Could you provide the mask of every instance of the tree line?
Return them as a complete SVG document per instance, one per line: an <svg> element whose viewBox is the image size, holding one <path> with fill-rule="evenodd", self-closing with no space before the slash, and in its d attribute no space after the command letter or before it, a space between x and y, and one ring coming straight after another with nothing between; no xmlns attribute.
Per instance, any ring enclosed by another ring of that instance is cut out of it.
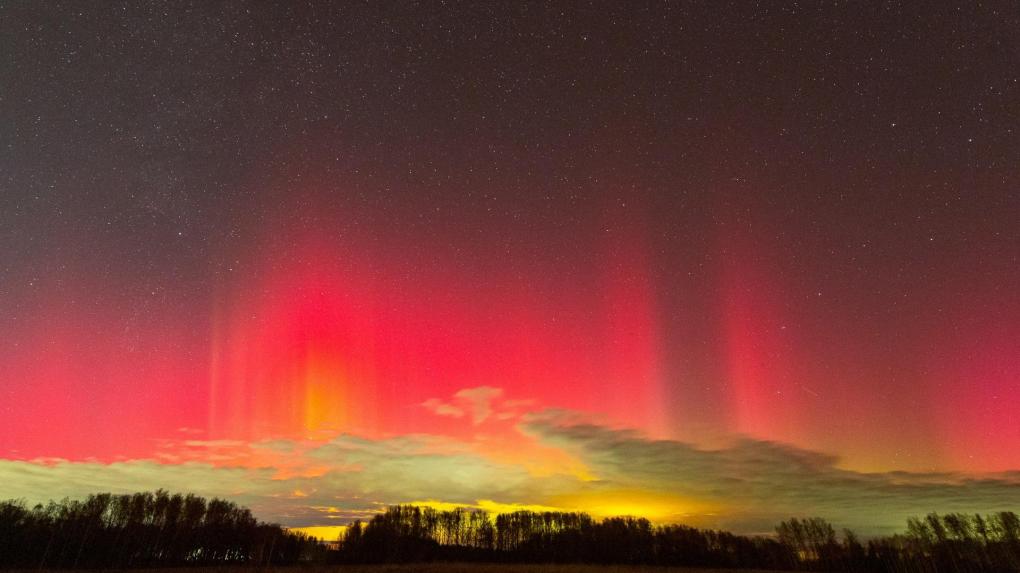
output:
<svg viewBox="0 0 1020 573"><path fill-rule="evenodd" d="M217 564L284 565L305 562L330 563L393 563L435 561L622 564L817 571L859 571L879 573L1002 573L1020 571L1020 517L1009 511L986 515L952 513L909 519L904 533L864 541L847 529L838 534L831 524L821 518L791 519L779 524L773 536L748 536L681 525L656 525L640 517L615 517L598 520L584 513L519 511L499 514L461 508L449 511L406 505L393 506L366 522L354 521L336 543L325 545L314 539L256 519L249 510L223 499L206 499L190 494L171 494L163 490L125 495L97 494L81 500L66 500L30 506L18 501L0 502L0 568L76 568L95 569Z"/></svg>
<svg viewBox="0 0 1020 573"><path fill-rule="evenodd" d="M381 563L434 561L467 561L620 564L825 571L860 571L880 573L1020 572L1020 519L1015 512L1001 512L988 516L952 513L908 520L906 533L863 541L849 529L838 535L834 527L822 518L791 519L778 524L775 536L747 536L680 525L654 525L645 518L615 517L597 520L584 513L520 511L493 516L481 510L456 509L442 512L429 507L395 506L365 522L355 521L339 540L339 549L328 556L340 563Z"/></svg>
<svg viewBox="0 0 1020 573"><path fill-rule="evenodd" d="M247 563L252 564L288 564L325 552L316 540L255 519L249 510L222 499L206 499L190 494L170 493L161 490L126 495L98 494L89 496L83 500L65 500L29 507L19 500L0 501L0 567L21 569L66 568L102 569L197 564Z"/></svg>

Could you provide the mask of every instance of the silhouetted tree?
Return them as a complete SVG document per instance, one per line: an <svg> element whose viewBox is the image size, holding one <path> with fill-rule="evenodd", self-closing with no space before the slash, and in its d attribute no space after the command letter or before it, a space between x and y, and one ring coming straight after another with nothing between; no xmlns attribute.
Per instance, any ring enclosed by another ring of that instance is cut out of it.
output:
<svg viewBox="0 0 1020 573"><path fill-rule="evenodd" d="M986 516L955 513L909 519L904 534L861 542L853 532L844 530L840 541L832 525L820 518L791 519L778 524L775 537L749 537L679 525L656 526L641 517L614 517L598 521L583 513L520 511L493 516L483 511L461 509L446 511L412 506L392 506L366 523L357 521L350 525L335 552L305 536L291 533L276 525L259 522L249 510L223 500L160 491L127 495L102 494L30 507L19 501L0 502L0 567L24 569L63 568L95 569L220 564L290 564L308 560L359 563L435 561L539 562L692 566L714 568L792 569L886 573L1000 573L1020 571L1020 518L1011 511Z"/></svg>
<svg viewBox="0 0 1020 573"><path fill-rule="evenodd" d="M288 532L279 526L258 522L248 510L225 500L215 499L208 501L193 495L172 494L161 490L125 495L97 494L81 500L64 500L30 508L17 501L0 502L0 568L115 568L166 565L228 563L278 564L292 563L320 551L318 544L308 537Z"/></svg>

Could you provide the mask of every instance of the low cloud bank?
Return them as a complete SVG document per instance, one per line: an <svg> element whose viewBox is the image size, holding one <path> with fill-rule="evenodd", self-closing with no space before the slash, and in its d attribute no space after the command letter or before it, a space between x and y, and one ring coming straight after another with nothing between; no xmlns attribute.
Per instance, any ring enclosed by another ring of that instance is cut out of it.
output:
<svg viewBox="0 0 1020 573"><path fill-rule="evenodd" d="M985 475L898 472L864 473L840 468L836 457L783 444L745 438L735 439L727 448L705 449L680 441L651 439L636 431L585 422L581 414L549 410L519 414L521 400L504 405L498 389L463 390L450 400L433 400L426 405L438 415L462 417L474 427L512 411L517 418L515 439L561 450L584 464L588 471L537 474L525 466L490 456L470 441L430 435L410 435L376 440L345 434L325 443L182 440L177 450L147 459L113 462L50 460L24 461L0 460L0 497L37 502L104 491L119 493L161 488L229 498L252 508L261 518L291 526L338 525L369 516L387 505L421 500L486 507L506 507L511 504L591 511L598 514L665 510L651 518L661 521L680 521L744 533L769 532L779 520L794 516L820 516L869 536L903 529L906 518L931 512L987 512L1020 507L1020 472Z"/></svg>

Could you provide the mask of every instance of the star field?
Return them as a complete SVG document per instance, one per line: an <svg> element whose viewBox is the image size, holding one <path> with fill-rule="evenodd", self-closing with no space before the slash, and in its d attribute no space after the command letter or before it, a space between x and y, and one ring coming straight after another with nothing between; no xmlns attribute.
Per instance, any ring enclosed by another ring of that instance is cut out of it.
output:
<svg viewBox="0 0 1020 573"><path fill-rule="evenodd" d="M549 410L575 412L599 427L634 428L650 437L720 448L739 436L837 456L839 467L854 471L997 472L1020 469L1020 124L1020 8L1011 1L930 5L778 2L486 3L181 2L8 2L0 14L0 459L182 462L194 453L180 440L247 443L429 435L459 440L510 464L527 416ZM557 451L557 430L543 428L531 472L582 472L587 453ZM510 402L500 416L470 417L476 395Z"/></svg>

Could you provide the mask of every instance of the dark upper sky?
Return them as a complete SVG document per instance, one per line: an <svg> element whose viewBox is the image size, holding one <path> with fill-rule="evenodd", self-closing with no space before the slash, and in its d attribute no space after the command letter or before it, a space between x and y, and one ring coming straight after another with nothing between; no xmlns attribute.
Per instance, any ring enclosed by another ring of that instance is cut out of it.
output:
<svg viewBox="0 0 1020 573"><path fill-rule="evenodd" d="M813 2L456 3L66 2L8 1L0 7L0 369L8 423L0 455L80 457L137 454L145 447L112 439L126 425L147 438L217 417L208 382L219 346L248 345L258 328L234 316L280 304L252 299L311 287L287 283L288 264L332 268L385 300L353 305L374 321L390 309L415 324L382 336L393 348L349 351L374 366L375 403L417 402L464 381L509 388L556 405L616 413L623 424L639 424L655 408L651 429L684 438L736 431L841 454L858 467L1000 469L1019 467L1017 422L1020 256L1020 7L1014 2L940 4ZM487 364L425 359L420 380L395 375L413 336L437 331L480 334L478 342L441 338L424 344L421 356L484 354ZM40 433L25 421L74 412L84 420L124 401L136 418L78 431L72 420ZM363 332L342 320L298 337L315 347L343 345L321 332ZM614 412L615 396L634 394L644 399ZM174 387L171 414L159 396ZM278 416L253 408L234 417ZM380 412L379 426L400 427Z"/></svg>

